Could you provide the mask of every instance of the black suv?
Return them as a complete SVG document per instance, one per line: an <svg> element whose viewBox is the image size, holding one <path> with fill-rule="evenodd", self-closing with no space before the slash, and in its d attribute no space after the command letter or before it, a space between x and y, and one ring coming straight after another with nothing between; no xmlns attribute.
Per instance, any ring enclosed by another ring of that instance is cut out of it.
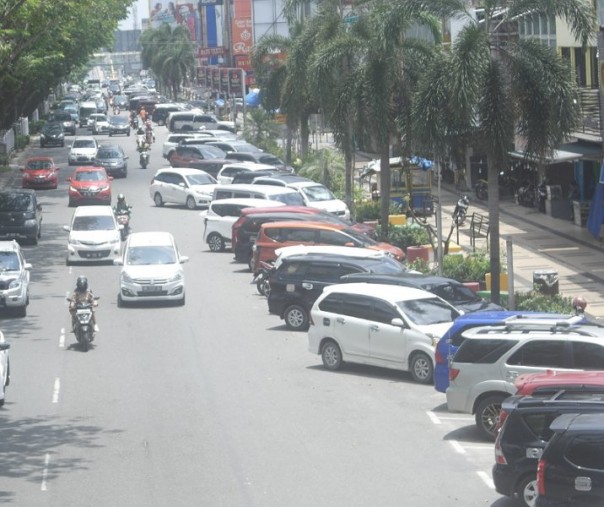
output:
<svg viewBox="0 0 604 507"><path fill-rule="evenodd" d="M553 434L550 425L559 415L567 413L604 412L604 387L575 386L561 389L553 394L530 396L513 396L503 401L499 424L503 423L495 443L495 464L492 470L493 482L498 493L508 496L516 496L523 507L534 507L537 494L537 466L543 450Z"/></svg>
<svg viewBox="0 0 604 507"><path fill-rule="evenodd" d="M505 310L501 306L488 302L483 299L470 289L454 279L416 273L403 273L402 276L396 275L392 275L372 274L363 273L361 274L352 274L343 278L341 282L352 283L363 282L406 286L425 290L439 296L457 309L467 313L478 311L494 311Z"/></svg>
<svg viewBox="0 0 604 507"><path fill-rule="evenodd" d="M538 496L536 503L536 507L594 507L604 505L604 414L587 413L579 414L563 414L553 422L550 428L554 435L546 447L538 464L537 477Z"/></svg>
<svg viewBox="0 0 604 507"><path fill-rule="evenodd" d="M0 191L0 238L7 239L28 239L32 244L36 244L41 235L42 215L42 207L37 201L37 196L35 190L25 189L18 190L8 190Z"/></svg>
<svg viewBox="0 0 604 507"><path fill-rule="evenodd" d="M307 330L309 323L309 313L312 306L322 292L324 287L339 283L342 276L357 272L390 273L402 272L405 268L397 261L385 255L379 255L364 257L348 257L343 255L320 253L309 253L305 254L292 255L282 259L277 267L269 277L270 291L268 295L268 303L269 313L274 314L285 320L286 326L292 330Z"/></svg>

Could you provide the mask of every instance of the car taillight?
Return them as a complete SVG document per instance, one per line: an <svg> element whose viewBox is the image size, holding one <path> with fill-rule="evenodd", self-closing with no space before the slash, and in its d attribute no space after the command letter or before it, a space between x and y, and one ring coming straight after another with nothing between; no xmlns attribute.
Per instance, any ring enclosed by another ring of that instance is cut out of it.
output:
<svg viewBox="0 0 604 507"><path fill-rule="evenodd" d="M539 496L545 496L545 469L547 465L546 461L542 459L538 461L537 476L537 490Z"/></svg>
<svg viewBox="0 0 604 507"><path fill-rule="evenodd" d="M447 362L446 357L442 355L438 349L438 347L435 351L435 363L438 364L446 364Z"/></svg>
<svg viewBox="0 0 604 507"><path fill-rule="evenodd" d="M499 431L502 427L508 415L507 411L506 411L502 409L499 414L498 420L496 428L496 431Z"/></svg>
<svg viewBox="0 0 604 507"><path fill-rule="evenodd" d="M449 371L449 381L453 381L456 379L460 372L460 370L455 368L450 368Z"/></svg>
<svg viewBox="0 0 604 507"><path fill-rule="evenodd" d="M507 465L507 461L502 451L502 450L500 442L500 434L498 434L498 435L495 442L495 460L497 464Z"/></svg>

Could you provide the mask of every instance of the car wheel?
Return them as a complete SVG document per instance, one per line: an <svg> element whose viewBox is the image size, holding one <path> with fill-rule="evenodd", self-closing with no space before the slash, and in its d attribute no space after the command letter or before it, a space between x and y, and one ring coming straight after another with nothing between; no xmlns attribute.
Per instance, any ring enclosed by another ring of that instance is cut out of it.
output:
<svg viewBox="0 0 604 507"><path fill-rule="evenodd" d="M499 395L493 395L485 398L479 403L476 409L475 416L476 425L483 436L492 441L494 441L496 437L496 432L502 401L507 397Z"/></svg>
<svg viewBox="0 0 604 507"><path fill-rule="evenodd" d="M61 145L59 146L64 147L64 142L61 142Z"/></svg>
<svg viewBox="0 0 604 507"><path fill-rule="evenodd" d="M129 138L130 134L130 130L127 131L127 135Z"/></svg>
<svg viewBox="0 0 604 507"><path fill-rule="evenodd" d="M412 355L410 361L410 370L414 381L424 384L431 383L433 378L433 365L431 360L426 354L419 352Z"/></svg>
<svg viewBox="0 0 604 507"><path fill-rule="evenodd" d="M45 146L45 145L42 141L40 144L41 149L42 148L46 147Z"/></svg>
<svg viewBox="0 0 604 507"><path fill-rule="evenodd" d="M126 303L121 296L121 294L118 294L117 299L117 307L120 308L124 308L126 307Z"/></svg>
<svg viewBox="0 0 604 507"><path fill-rule="evenodd" d="M342 357L341 350L337 343L332 340L327 340L323 345L321 349L321 355L323 364L326 369L333 371L340 369L342 362Z"/></svg>
<svg viewBox="0 0 604 507"><path fill-rule="evenodd" d="M223 239L219 234L214 232L209 235L207 241L209 248L212 252L219 252L224 251L225 247L225 243Z"/></svg>
<svg viewBox="0 0 604 507"><path fill-rule="evenodd" d="M186 206L189 210L193 210L196 209L196 203L194 197L190 196L188 196L186 200Z"/></svg>
<svg viewBox="0 0 604 507"><path fill-rule="evenodd" d="M38 237L37 235L31 238L30 239L30 243L35 246L36 245L38 244Z"/></svg>
<svg viewBox="0 0 604 507"><path fill-rule="evenodd" d="M298 305L291 305L285 310L284 314L284 318L287 328L291 330L298 331L303 331L309 328L308 313L302 306Z"/></svg>
<svg viewBox="0 0 604 507"><path fill-rule="evenodd" d="M154 196L154 202L157 207L162 207L164 204L161 194L158 192L156 192Z"/></svg>
<svg viewBox="0 0 604 507"><path fill-rule="evenodd" d="M258 293L268 298L268 297L270 293L270 283L268 279L264 278L263 279L258 281L256 285Z"/></svg>
<svg viewBox="0 0 604 507"><path fill-rule="evenodd" d="M524 507L535 507L538 494L537 489L537 480L535 475L530 475L523 478L519 483L516 489L517 497L520 503Z"/></svg>

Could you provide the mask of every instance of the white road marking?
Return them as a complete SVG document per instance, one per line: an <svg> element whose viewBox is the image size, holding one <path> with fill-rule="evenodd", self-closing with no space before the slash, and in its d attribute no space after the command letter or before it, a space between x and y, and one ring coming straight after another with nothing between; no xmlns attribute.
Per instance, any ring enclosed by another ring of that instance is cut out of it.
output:
<svg viewBox="0 0 604 507"><path fill-rule="evenodd" d="M65 329L63 328L61 328L60 332L59 343L59 347L63 348L65 344Z"/></svg>
<svg viewBox="0 0 604 507"><path fill-rule="evenodd" d="M451 415L447 415L445 416L439 416L439 419L442 420L463 421L472 421L475 419L471 416L459 415L460 416Z"/></svg>
<svg viewBox="0 0 604 507"><path fill-rule="evenodd" d="M455 451L460 454L465 454L466 452L464 448L455 440L450 440L448 441Z"/></svg>
<svg viewBox="0 0 604 507"><path fill-rule="evenodd" d="M60 390L60 378L56 377L54 384L52 400L52 403L58 403L59 394Z"/></svg>
<svg viewBox="0 0 604 507"><path fill-rule="evenodd" d="M489 488L494 490L495 488L494 484L491 477L487 472L481 471L477 471L477 474L485 484Z"/></svg>
<svg viewBox="0 0 604 507"><path fill-rule="evenodd" d="M439 418L435 413L431 411L428 411L426 412L428 416L435 425L440 425L441 423L440 419Z"/></svg>
<svg viewBox="0 0 604 507"><path fill-rule="evenodd" d="M50 460L50 455L51 454L47 453L45 454L44 467L42 475L41 491L47 491L47 482L48 468Z"/></svg>

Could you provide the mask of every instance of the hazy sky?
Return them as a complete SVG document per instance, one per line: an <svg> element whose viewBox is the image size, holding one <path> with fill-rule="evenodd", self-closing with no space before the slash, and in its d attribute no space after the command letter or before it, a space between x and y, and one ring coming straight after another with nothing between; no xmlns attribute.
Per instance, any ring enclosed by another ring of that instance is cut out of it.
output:
<svg viewBox="0 0 604 507"><path fill-rule="evenodd" d="M139 29L141 28L141 20L149 16L149 0L136 0L137 12L137 24L136 28ZM134 29L133 25L134 19L132 13L132 9L130 9L129 17L123 21L119 23L119 29L125 30Z"/></svg>

